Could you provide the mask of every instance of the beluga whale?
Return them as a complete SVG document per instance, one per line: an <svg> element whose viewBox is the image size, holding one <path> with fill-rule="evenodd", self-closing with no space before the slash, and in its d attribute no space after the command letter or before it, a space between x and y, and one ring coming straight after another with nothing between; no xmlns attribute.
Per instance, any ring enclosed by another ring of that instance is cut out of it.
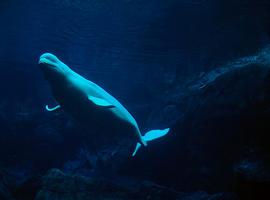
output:
<svg viewBox="0 0 270 200"><path fill-rule="evenodd" d="M128 127L128 131L135 135L137 139L137 143L131 156L135 156L138 150L142 146L146 147L149 142L164 136L171 130L168 128L160 130L151 130L143 134L142 134L136 121L134 118L122 104L114 97L97 84L85 78L74 71L52 53L43 53L39 59L39 65L43 73L45 78L49 83L54 97L58 104L54 107L45 106L46 110L51 112L62 109L77 118L85 121L94 119L97 122L94 124L101 124L105 127L107 123L122 127ZM108 136L109 140L110 136Z"/></svg>

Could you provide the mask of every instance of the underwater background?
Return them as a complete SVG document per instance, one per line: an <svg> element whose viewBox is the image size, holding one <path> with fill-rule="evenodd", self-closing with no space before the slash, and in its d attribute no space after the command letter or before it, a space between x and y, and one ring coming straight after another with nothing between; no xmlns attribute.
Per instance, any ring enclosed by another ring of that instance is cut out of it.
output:
<svg viewBox="0 0 270 200"><path fill-rule="evenodd" d="M0 156L0 200L83 200L102 199L205 200L270 199L270 139L270 0L122 0L1 0L0 5ZM45 110L45 105L56 105L51 91L38 66L39 56L46 52L52 52L76 72L99 85L119 100L134 117L143 133L154 128L171 128L170 133L162 138L152 142L145 148L140 149L135 157L131 157L132 151L129 147L134 136L128 133L115 142L110 141L112 134L108 128L97 140L98 128L94 126L85 127L64 111L50 113Z"/></svg>

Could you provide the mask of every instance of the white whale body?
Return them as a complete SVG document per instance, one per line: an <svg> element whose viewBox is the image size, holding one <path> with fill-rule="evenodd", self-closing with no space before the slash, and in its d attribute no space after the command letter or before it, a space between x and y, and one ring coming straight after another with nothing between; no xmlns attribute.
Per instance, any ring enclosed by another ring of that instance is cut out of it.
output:
<svg viewBox="0 0 270 200"><path fill-rule="evenodd" d="M54 96L59 105L51 108L46 104L46 110L53 111L64 108L63 110L72 114L72 115L86 119L90 116L95 116L97 120L106 125L107 118L105 121L104 116L110 116L114 124L115 123L121 123L132 128L129 130L132 131L136 134L138 141L132 156L135 156L136 153L141 146L147 146L148 141L154 140L163 136L169 132L169 128L161 130L152 130L143 135L142 135L135 119L119 101L98 85L86 79L72 70L54 55L50 53L43 53L39 59L39 63L45 77L49 82Z"/></svg>

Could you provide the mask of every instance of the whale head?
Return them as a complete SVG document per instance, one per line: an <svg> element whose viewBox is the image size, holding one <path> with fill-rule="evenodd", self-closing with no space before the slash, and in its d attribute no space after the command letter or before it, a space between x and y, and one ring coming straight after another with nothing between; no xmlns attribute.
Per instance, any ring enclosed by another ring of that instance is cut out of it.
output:
<svg viewBox="0 0 270 200"><path fill-rule="evenodd" d="M57 80L62 79L66 77L70 71L70 68L56 57L56 56L50 53L45 53L41 55L39 61L39 65L42 70L44 73L46 79L51 80Z"/></svg>

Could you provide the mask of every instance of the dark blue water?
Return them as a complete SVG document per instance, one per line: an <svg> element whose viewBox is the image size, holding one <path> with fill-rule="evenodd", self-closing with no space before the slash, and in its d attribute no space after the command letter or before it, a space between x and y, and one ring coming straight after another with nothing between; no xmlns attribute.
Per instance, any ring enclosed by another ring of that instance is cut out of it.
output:
<svg viewBox="0 0 270 200"><path fill-rule="evenodd" d="M270 52L269 48L270 28L270 2L263 0L166 0L120 0L116 1L100 0L41 0L37 1L3 0L0 4L0 137L0 200L13 199L57 200L72 199L199 199L268 199L270 182L269 124L270 120ZM102 87L122 103L137 121L142 133L155 129L171 128L169 134L158 140L153 141L145 148L140 149L135 157L131 156L136 143L132 134L116 135L109 127L110 122L104 120L102 134L99 127L92 123L86 126L64 110L50 113L45 110L45 105L57 105L49 84L44 77L38 63L40 55L46 52L53 53L73 70Z"/></svg>

